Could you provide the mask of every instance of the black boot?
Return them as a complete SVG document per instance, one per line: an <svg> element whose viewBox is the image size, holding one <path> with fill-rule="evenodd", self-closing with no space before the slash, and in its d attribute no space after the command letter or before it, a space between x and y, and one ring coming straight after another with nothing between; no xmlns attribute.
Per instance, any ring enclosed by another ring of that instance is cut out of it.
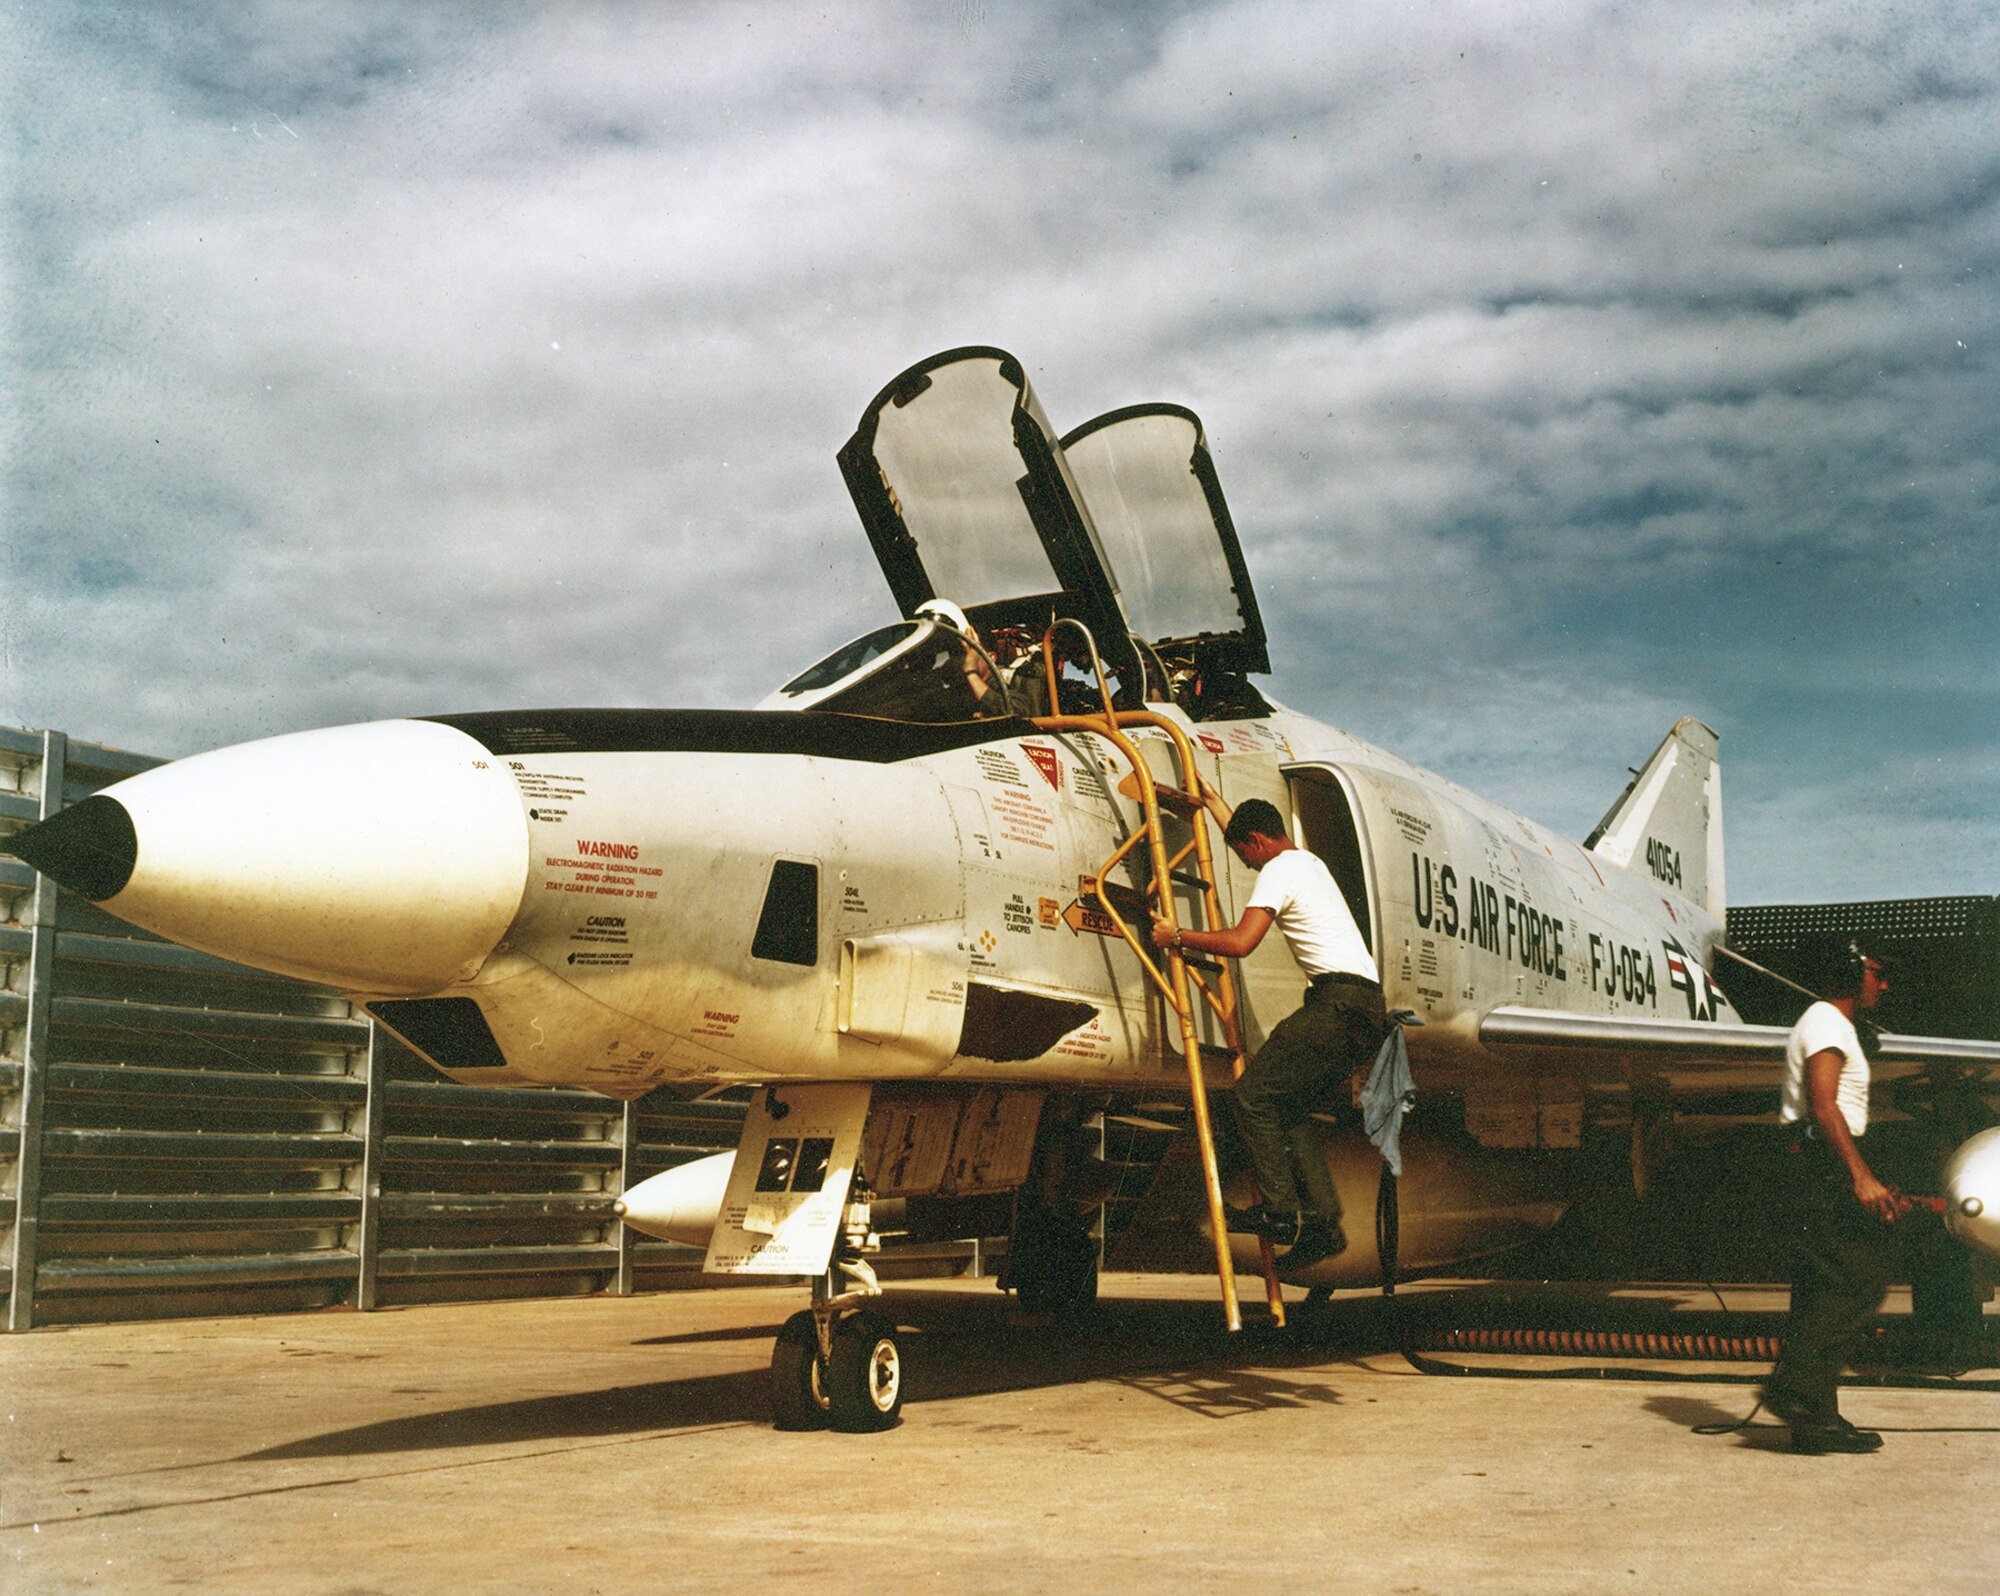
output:
<svg viewBox="0 0 2000 1596"><path fill-rule="evenodd" d="M1260 1235L1276 1246L1284 1246L1294 1241L1300 1230L1301 1216L1296 1210L1276 1209L1260 1203L1248 1209L1239 1209L1225 1205L1224 1212L1226 1227L1232 1233L1245 1232Z"/></svg>
<svg viewBox="0 0 2000 1596"><path fill-rule="evenodd" d="M1347 1242L1338 1221L1315 1213L1301 1215L1296 1240L1279 1264L1280 1272L1287 1274L1301 1272L1345 1250Z"/></svg>
<svg viewBox="0 0 2000 1596"><path fill-rule="evenodd" d="M1880 1450L1884 1440L1879 1433L1860 1429L1843 1419L1836 1416L1816 1423L1794 1426L1792 1432L1792 1451L1806 1455L1846 1454L1867 1454Z"/></svg>
<svg viewBox="0 0 2000 1596"><path fill-rule="evenodd" d="M1823 1427L1829 1420L1829 1411L1795 1393L1774 1379L1766 1384L1760 1392L1762 1404L1778 1419L1794 1429Z"/></svg>

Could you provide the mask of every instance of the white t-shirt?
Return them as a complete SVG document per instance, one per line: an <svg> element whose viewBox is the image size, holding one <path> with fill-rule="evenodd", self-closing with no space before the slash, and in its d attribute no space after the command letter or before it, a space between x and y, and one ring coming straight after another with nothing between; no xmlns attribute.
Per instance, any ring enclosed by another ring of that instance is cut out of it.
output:
<svg viewBox="0 0 2000 1596"><path fill-rule="evenodd" d="M1835 1099L1852 1136L1861 1137L1867 1130L1871 1071L1854 1023L1832 1004L1822 1001L1812 1004L1794 1025L1787 1042L1780 1112L1781 1124L1812 1120L1807 1083L1807 1062L1818 1053L1830 1050L1839 1052L1843 1059Z"/></svg>
<svg viewBox="0 0 2000 1596"><path fill-rule="evenodd" d="M1269 910L1296 961L1309 977L1339 972L1378 979L1377 968L1343 896L1325 863L1314 853L1294 847L1279 853L1262 867L1246 906Z"/></svg>

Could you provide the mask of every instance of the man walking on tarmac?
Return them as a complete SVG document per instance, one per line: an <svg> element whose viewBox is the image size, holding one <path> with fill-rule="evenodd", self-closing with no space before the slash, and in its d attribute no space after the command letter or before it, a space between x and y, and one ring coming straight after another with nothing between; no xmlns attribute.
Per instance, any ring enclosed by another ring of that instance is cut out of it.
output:
<svg viewBox="0 0 2000 1596"><path fill-rule="evenodd" d="M1889 984L1881 962L1850 943L1848 967L1829 987L1833 995L1808 1007L1788 1037L1780 1119L1793 1135L1785 1154L1780 1217L1794 1250L1792 1291L1784 1354L1762 1389L1763 1404L1792 1430L1793 1451L1809 1455L1874 1452L1883 1445L1879 1433L1858 1429L1837 1413L1837 1378L1858 1345L1889 1284L1888 1227L1910 1210L1910 1200L1875 1177L1860 1148L1868 1126L1870 1067L1855 1025L1855 1015L1877 1007Z"/></svg>
<svg viewBox="0 0 2000 1596"><path fill-rule="evenodd" d="M1152 930L1154 945L1241 959L1257 948L1274 922L1310 983L1302 1007L1275 1026L1234 1087L1235 1115L1263 1202L1245 1213L1230 1212L1232 1228L1253 1229L1278 1243L1292 1242L1280 1265L1286 1273L1301 1271L1345 1249L1340 1204L1325 1157L1311 1129L1308 1112L1333 1084L1372 1057L1387 1030L1377 967L1325 862L1291 842L1277 807L1261 799L1248 799L1232 812L1204 785L1200 800L1223 827L1225 841L1243 862L1258 872L1256 885L1236 925L1224 931L1173 928L1156 915Z"/></svg>

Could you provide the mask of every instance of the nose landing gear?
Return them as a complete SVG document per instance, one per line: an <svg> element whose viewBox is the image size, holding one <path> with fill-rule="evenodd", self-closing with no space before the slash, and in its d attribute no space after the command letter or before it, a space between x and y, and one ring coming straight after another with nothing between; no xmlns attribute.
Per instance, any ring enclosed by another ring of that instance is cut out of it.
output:
<svg viewBox="0 0 2000 1596"><path fill-rule="evenodd" d="M900 1343L894 1324L878 1312L861 1304L880 1293L871 1268L861 1259L845 1259L813 1282L814 1306L788 1317L776 1337L770 1370L773 1419L779 1430L833 1429L854 1434L888 1430L899 1421L905 1391ZM856 1283L849 1291L835 1291L836 1281L843 1272Z"/></svg>

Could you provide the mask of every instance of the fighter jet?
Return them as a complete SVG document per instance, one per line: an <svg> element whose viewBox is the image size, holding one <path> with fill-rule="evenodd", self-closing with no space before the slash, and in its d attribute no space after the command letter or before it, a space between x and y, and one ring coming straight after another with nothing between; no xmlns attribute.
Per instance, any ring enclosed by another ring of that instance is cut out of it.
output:
<svg viewBox="0 0 2000 1596"><path fill-rule="evenodd" d="M1035 1306L1076 1310L1095 1297L1097 1260L1084 1218L1103 1196L1085 1127L1103 1115L1176 1135L1148 1222L1155 1253L1210 1258L1236 1326L1236 1270L1261 1270L1271 1313L1285 1312L1266 1247L1226 1230L1225 1203L1253 1196L1206 1109L1300 996L1301 977L1277 937L1235 968L1156 951L1144 933L1153 912L1190 926L1234 924L1252 876L1209 836L1193 795L1268 799L1336 875L1401 1017L1418 1106L1400 1135L1401 1180L1388 1187L1351 1091L1336 1092L1314 1124L1357 1236L1397 1192L1393 1246L1352 1247L1297 1278L1304 1285L1361 1284L1461 1263L1520 1242L1561 1215L1589 1095L1650 1102L1703 1084L1774 1084L1785 1032L1744 1023L1726 996L1721 788L1715 734L1691 718L1674 725L1585 842L1571 841L1266 695L1269 649L1247 568L1199 418L1174 404L1140 404L1057 435L1014 356L975 346L920 361L879 392L837 459L902 617L844 644L746 711L557 709L402 719L281 736L184 759L128 779L7 840L9 849L109 912L188 947L343 991L445 1074L467 1084L585 1087L614 1097L754 1087L739 1148L656 1175L623 1196L628 1225L706 1246L710 1271L807 1278L813 1299L778 1335L771 1379L780 1424L866 1430L894 1423L902 1402L901 1351L868 1261L885 1229L968 1236L1011 1226L1010 1283ZM1986 1132L1953 1161L1947 1218L1970 1243L2000 1254L2000 1140ZM1879 1074L2000 1065L2000 1045L1885 1035Z"/></svg>

